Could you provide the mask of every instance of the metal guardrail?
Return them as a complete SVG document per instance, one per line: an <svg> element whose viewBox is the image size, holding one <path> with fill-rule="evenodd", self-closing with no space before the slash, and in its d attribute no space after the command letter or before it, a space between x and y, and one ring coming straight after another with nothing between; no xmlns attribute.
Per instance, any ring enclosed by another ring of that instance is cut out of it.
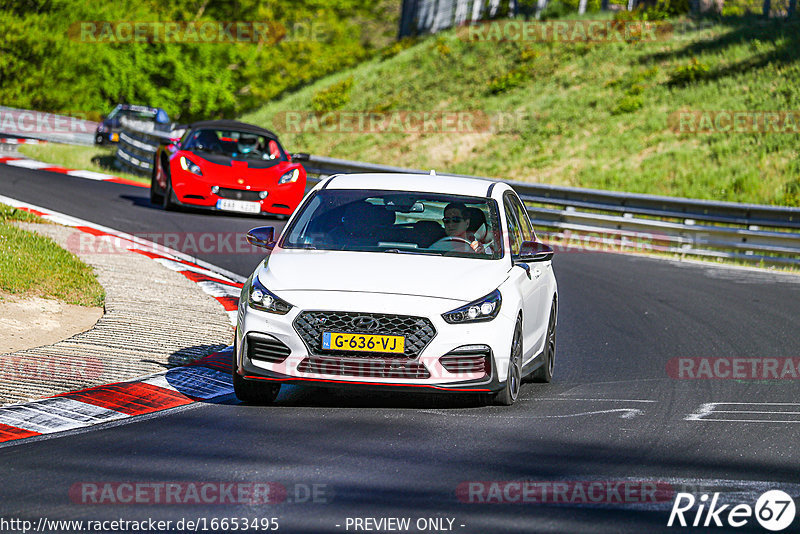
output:
<svg viewBox="0 0 800 534"><path fill-rule="evenodd" d="M554 242L560 242L564 248L633 249L735 259L768 264L800 264L800 208L714 201L556 186L503 180L514 188L526 204L533 223ZM352 161L310 155L304 165L308 171L322 175L358 172L397 172L426 174L430 171ZM482 177L446 174L450 176L489 179Z"/></svg>
<svg viewBox="0 0 800 534"><path fill-rule="evenodd" d="M119 135L119 141L116 154L116 159L120 167L127 172L149 176L152 172L155 154L159 145L163 143L168 143L177 138L181 137L185 129L172 125L169 130L162 131L156 128L152 122L134 121L124 118L121 120L122 128Z"/></svg>
<svg viewBox="0 0 800 534"><path fill-rule="evenodd" d="M751 262L800 265L800 208L736 203L618 192L511 181L504 181L512 185L526 204L533 223L550 242L560 243L563 248L652 251L735 259ZM126 169L139 174L150 174L155 153L158 145L181 136L184 130L174 130L167 134L129 121L123 124L117 155L118 162ZM302 162L309 173L322 176L355 172L428 174L429 171L302 154L294 159ZM492 180L484 177L449 174L455 176Z"/></svg>

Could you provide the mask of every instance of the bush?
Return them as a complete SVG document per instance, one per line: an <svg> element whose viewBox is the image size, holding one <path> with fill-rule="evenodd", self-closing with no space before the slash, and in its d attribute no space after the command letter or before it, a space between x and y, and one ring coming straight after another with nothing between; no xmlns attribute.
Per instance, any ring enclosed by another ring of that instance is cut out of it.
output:
<svg viewBox="0 0 800 534"><path fill-rule="evenodd" d="M615 115L633 112L642 108L644 104L643 97L639 94L626 94L619 100L614 108L612 108L611 113Z"/></svg>
<svg viewBox="0 0 800 534"><path fill-rule="evenodd" d="M414 37L406 37L385 48L380 53L380 57L382 61L393 57L417 43L417 39Z"/></svg>
<svg viewBox="0 0 800 534"><path fill-rule="evenodd" d="M524 67L516 67L505 74L495 78L492 78L488 83L487 91L491 94L497 94L502 93L513 88L521 85L527 78L527 69Z"/></svg>
<svg viewBox="0 0 800 534"><path fill-rule="evenodd" d="M637 94L641 93L646 84L654 79L658 75L659 69L656 65L652 67L641 71L632 71L621 77L606 83L605 86L623 89L626 93L631 94L635 93Z"/></svg>
<svg viewBox="0 0 800 534"><path fill-rule="evenodd" d="M689 63L677 67L671 72L669 85L676 86L685 86L700 80L706 77L709 71L709 67L705 64L701 62L694 56Z"/></svg>
<svg viewBox="0 0 800 534"><path fill-rule="evenodd" d="M541 14L541 20L549 20L562 18L576 11L576 9L570 6L561 0L554 0L549 2Z"/></svg>
<svg viewBox="0 0 800 534"><path fill-rule="evenodd" d="M311 100L312 109L317 112L323 113L343 108L350 100L350 93L353 83L353 78L350 77L332 85L315 93Z"/></svg>
<svg viewBox="0 0 800 534"><path fill-rule="evenodd" d="M396 15L385 13L387 2L355 2L351 0L275 0L271 2L132 2L86 2L82 0L36 0L12 2L0 0L0 33L4 40L0 54L0 102L7 106L65 113L109 112L119 101L163 107L173 119L181 122L234 116L330 73L337 72L365 60L391 40L396 30ZM197 12L197 23L216 21L272 21L279 27L265 42L215 42L140 40L115 42L96 39L99 33L84 37L78 21L191 21Z"/></svg>
<svg viewBox="0 0 800 534"><path fill-rule="evenodd" d="M632 11L623 10L615 13L614 20L621 21L631 21L635 20L648 21L660 21L688 14L690 11L690 0L656 0L655 3L650 3L640 4L637 8Z"/></svg>
<svg viewBox="0 0 800 534"><path fill-rule="evenodd" d="M433 48L437 51L438 56L443 57L447 57L453 52L443 37L437 37L434 43Z"/></svg>

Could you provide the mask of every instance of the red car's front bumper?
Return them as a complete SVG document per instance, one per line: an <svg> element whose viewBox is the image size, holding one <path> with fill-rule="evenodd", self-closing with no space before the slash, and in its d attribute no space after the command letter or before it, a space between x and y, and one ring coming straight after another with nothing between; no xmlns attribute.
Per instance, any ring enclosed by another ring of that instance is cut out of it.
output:
<svg viewBox="0 0 800 534"><path fill-rule="evenodd" d="M306 184L306 173L304 168L297 163L283 162L273 167L262 169L257 169L216 165L206 161L200 163L195 157L191 160L200 165L203 175L199 176L183 169L179 162L179 157L174 157L171 162L171 184L177 200L180 204L195 207L237 212L248 212L242 209L231 208L232 205L242 207L241 202L249 203L246 209L254 209L254 202L260 206L259 212L284 215L290 215L296 208L304 196ZM283 184L278 184L280 177L296 168L299 174L296 181Z"/></svg>

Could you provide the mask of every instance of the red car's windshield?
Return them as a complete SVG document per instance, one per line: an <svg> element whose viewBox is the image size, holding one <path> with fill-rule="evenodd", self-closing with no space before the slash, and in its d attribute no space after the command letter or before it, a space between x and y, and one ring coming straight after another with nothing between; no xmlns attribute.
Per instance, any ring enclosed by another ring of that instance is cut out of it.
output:
<svg viewBox="0 0 800 534"><path fill-rule="evenodd" d="M287 161L284 151L276 139L253 133L231 130L199 129L191 132L183 142L181 147L185 150L204 152L222 155L237 159L249 159Z"/></svg>

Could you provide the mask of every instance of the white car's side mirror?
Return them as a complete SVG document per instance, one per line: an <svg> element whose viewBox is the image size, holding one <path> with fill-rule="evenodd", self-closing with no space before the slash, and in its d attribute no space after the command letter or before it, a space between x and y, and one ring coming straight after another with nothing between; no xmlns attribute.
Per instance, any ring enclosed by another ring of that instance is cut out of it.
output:
<svg viewBox="0 0 800 534"><path fill-rule="evenodd" d="M252 245L258 247L265 248L270 250L274 248L275 244L274 233L274 227L267 226L265 227L258 227L250 230L247 234L247 241Z"/></svg>
<svg viewBox="0 0 800 534"><path fill-rule="evenodd" d="M553 260L554 250L549 246L541 242L527 241L522 243L518 260L522 262L541 262Z"/></svg>

